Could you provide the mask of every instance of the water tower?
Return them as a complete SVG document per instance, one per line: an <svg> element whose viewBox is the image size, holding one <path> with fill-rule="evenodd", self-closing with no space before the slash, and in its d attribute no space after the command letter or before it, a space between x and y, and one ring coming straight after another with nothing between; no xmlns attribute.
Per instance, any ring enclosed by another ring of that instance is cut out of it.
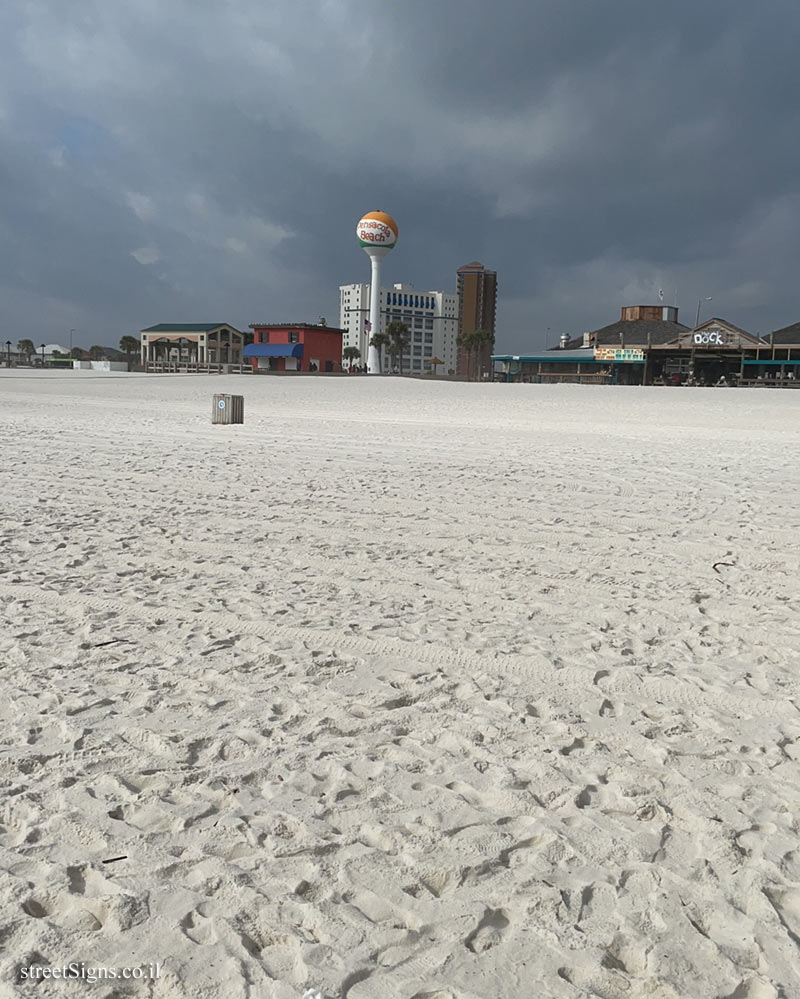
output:
<svg viewBox="0 0 800 999"><path fill-rule="evenodd" d="M360 245L371 259L370 308L369 324L366 328L368 335L368 344L372 334L380 332L380 314L381 262L383 258L396 244L398 236L397 224L391 216L381 211L376 211L365 214L357 225L356 233ZM374 347L368 346L368 373L378 373L380 369L379 351Z"/></svg>

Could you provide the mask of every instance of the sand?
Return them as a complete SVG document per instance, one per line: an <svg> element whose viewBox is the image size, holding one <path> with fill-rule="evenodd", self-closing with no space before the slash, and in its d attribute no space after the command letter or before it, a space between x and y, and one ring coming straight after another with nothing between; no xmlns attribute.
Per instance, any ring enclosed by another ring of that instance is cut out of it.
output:
<svg viewBox="0 0 800 999"><path fill-rule="evenodd" d="M0 678L0 994L34 994L17 976L21 965L162 966L157 982L40 983L36 996L157 997L298 999L312 987L327 999L640 999L785 999L800 995L800 703L798 699L800 391L429 384L411 380L110 375L11 371L0 374L0 437L3 455ZM245 426L211 427L211 395L219 390L245 394Z"/></svg>

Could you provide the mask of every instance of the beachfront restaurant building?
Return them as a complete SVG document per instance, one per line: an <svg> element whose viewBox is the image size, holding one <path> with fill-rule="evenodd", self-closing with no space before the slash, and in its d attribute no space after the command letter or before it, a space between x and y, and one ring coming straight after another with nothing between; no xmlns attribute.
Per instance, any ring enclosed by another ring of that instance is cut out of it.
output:
<svg viewBox="0 0 800 999"><path fill-rule="evenodd" d="M620 320L576 338L564 334L558 347L534 353L519 355L494 355L496 377L502 380L543 383L554 382L574 382L588 384L644 384L646 379L647 351L655 345L674 340L689 329L678 323L678 308L661 306L631 306L622 308Z"/></svg>
<svg viewBox="0 0 800 999"><path fill-rule="evenodd" d="M248 336L231 325L224 323L177 324L173 323L161 323L140 331L141 353L141 362L145 370L194 370L211 366L223 370L228 369L230 365L241 365L243 352Z"/></svg>
<svg viewBox="0 0 800 999"><path fill-rule="evenodd" d="M777 330L767 336L757 352L755 359L745 362L746 384L768 387L800 387L800 321L791 325Z"/></svg>
<svg viewBox="0 0 800 999"><path fill-rule="evenodd" d="M572 340L564 336L559 347L531 355L498 355L494 356L496 376L502 380L546 383L551 381L607 384L713 385L756 384L766 379L777 385L775 372L780 371L782 383L791 383L794 376L790 377L792 346L788 340L800 340L800 324L772 334L772 344L723 319L712 318L692 329L678 323L676 307L650 306L623 307L620 321ZM800 363L799 343L793 353Z"/></svg>
<svg viewBox="0 0 800 999"><path fill-rule="evenodd" d="M647 353L645 384L714 386L722 384L735 385L747 383L751 368L758 363L759 354L765 351L767 345L760 338L721 318L713 318L671 341L653 346Z"/></svg>
<svg viewBox="0 0 800 999"><path fill-rule="evenodd" d="M596 356L592 346L573 348L562 347L536 353L513 355L492 355L495 379L510 382L543 383L567 382L587 384L610 384L619 373L609 360L604 360L602 355ZM639 350L636 357L631 354L627 364L642 363Z"/></svg>
<svg viewBox="0 0 800 999"><path fill-rule="evenodd" d="M251 364L255 373L322 372L333 373L342 371L342 344L345 331L339 328L329 327L322 318L317 325L304 323L286 324L250 324L253 331L253 343L245 348L243 355L246 362Z"/></svg>

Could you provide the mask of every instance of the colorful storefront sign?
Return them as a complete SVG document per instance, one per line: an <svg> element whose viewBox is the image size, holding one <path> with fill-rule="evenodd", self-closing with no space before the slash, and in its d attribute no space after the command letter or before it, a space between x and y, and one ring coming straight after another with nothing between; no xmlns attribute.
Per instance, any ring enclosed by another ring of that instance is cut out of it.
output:
<svg viewBox="0 0 800 999"><path fill-rule="evenodd" d="M644 362L644 349L636 348L598 347L594 351L595 360L613 362Z"/></svg>

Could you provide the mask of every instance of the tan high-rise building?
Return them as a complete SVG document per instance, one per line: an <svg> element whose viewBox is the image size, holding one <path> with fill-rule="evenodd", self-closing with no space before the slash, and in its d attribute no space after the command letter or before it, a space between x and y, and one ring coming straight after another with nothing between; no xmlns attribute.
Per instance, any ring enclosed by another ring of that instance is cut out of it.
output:
<svg viewBox="0 0 800 999"><path fill-rule="evenodd" d="M458 351L457 371L459 376L482 378L491 371L491 357L494 347L497 285L497 272L485 268L481 263L474 261L457 269L458 325L458 335L479 330L486 330L492 336L480 350L469 353L461 346Z"/></svg>

